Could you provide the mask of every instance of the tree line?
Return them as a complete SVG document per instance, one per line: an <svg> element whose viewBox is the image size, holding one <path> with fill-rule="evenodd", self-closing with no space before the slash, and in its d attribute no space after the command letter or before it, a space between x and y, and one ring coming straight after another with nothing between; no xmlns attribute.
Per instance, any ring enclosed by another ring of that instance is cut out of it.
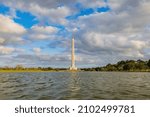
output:
<svg viewBox="0 0 150 117"><path fill-rule="evenodd" d="M20 70L33 71L55 71L62 70L66 70L66 68L59 68L45 67L25 67L22 65L16 65L15 67L11 67L7 66L3 67L0 67L0 70L14 70L19 71Z"/></svg>
<svg viewBox="0 0 150 117"><path fill-rule="evenodd" d="M121 60L123 61L120 61L115 64L110 64L110 63L105 66L101 67L89 68L84 68L81 70L88 71L150 71L150 60L146 61L140 60L125 60L127 61Z"/></svg>
<svg viewBox="0 0 150 117"><path fill-rule="evenodd" d="M87 68L82 68L79 70L84 71L145 71L150 72L150 60L146 61L140 60L124 60L120 61L115 64L110 64L110 63L105 66L101 67ZM3 67L0 67L0 70L13 70L20 71L18 70L34 71L53 71L68 70L68 68L60 68L44 67L32 67L28 68L23 66L24 65L16 65L15 67L11 67L7 66Z"/></svg>

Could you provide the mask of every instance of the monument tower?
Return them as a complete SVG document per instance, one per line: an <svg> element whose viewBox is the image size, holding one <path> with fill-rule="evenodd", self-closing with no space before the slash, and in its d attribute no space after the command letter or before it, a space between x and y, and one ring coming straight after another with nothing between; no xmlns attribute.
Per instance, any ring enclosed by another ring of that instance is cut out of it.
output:
<svg viewBox="0 0 150 117"><path fill-rule="evenodd" d="M74 47L75 49L74 44L74 36L72 39L72 45L71 58L71 65L70 70L77 70L77 67L75 67L75 51Z"/></svg>

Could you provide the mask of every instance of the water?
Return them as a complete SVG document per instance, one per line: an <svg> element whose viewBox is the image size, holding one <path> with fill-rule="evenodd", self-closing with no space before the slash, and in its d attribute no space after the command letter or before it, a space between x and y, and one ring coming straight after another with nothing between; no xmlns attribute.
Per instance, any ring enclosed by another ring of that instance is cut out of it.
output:
<svg viewBox="0 0 150 117"><path fill-rule="evenodd" d="M32 72L34 73L0 73L0 99L16 99L14 100L23 99L38 99L49 100L54 99L52 100L59 99L150 99L150 73L142 72L144 73L130 72L44 72L36 73Z"/></svg>

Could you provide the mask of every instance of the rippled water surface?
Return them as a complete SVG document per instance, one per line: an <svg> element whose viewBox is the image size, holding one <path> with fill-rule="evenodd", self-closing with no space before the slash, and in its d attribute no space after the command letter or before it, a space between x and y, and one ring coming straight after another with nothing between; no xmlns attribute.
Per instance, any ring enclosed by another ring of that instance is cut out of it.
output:
<svg viewBox="0 0 150 117"><path fill-rule="evenodd" d="M125 72L44 72L36 73L32 72L34 73L0 73L0 99L44 99L42 100L49 99L103 99L150 99L150 73Z"/></svg>

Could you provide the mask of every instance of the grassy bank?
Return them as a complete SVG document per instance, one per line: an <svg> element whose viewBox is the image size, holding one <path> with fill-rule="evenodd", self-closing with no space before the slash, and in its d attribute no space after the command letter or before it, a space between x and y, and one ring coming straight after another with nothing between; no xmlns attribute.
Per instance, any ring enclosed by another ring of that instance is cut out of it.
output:
<svg viewBox="0 0 150 117"><path fill-rule="evenodd" d="M44 70L46 71L42 70L0 70L0 72L7 72L5 73L10 72L53 72L58 70L46 70L48 71Z"/></svg>

